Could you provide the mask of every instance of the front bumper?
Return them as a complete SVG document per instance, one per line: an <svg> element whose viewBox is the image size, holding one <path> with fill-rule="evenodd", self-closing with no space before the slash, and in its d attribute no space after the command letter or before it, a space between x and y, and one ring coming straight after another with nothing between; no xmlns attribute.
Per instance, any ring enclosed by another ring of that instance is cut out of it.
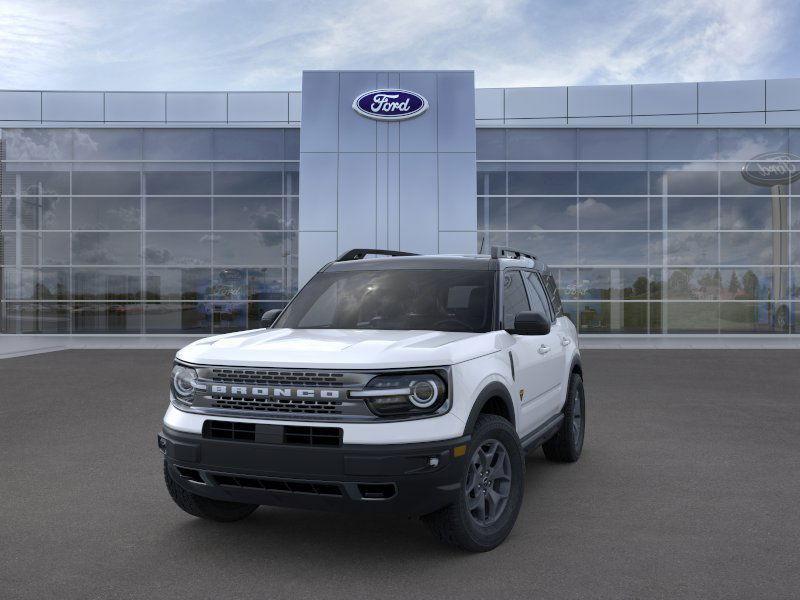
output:
<svg viewBox="0 0 800 600"><path fill-rule="evenodd" d="M205 438L202 434L181 432L165 426L158 436L158 443L173 479L183 488L193 493L215 499L255 504L340 511L421 515L435 511L455 501L459 493L470 436L435 442L385 445L344 444L338 447L321 447Z"/></svg>

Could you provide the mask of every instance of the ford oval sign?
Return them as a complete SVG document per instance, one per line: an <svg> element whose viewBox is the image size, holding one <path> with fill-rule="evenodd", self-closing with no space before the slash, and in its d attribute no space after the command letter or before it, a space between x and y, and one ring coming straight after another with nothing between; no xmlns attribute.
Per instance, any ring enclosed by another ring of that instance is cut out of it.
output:
<svg viewBox="0 0 800 600"><path fill-rule="evenodd" d="M742 168L742 176L750 183L761 186L769 186L787 184L796 181L800 178L800 157L796 155L782 152L773 152L759 155L748 161Z"/></svg>
<svg viewBox="0 0 800 600"><path fill-rule="evenodd" d="M423 96L409 91L397 89L381 89L367 92L362 94L355 99L352 106L355 111L368 118L387 121L396 121L410 118L420 115L428 109L428 102Z"/></svg>

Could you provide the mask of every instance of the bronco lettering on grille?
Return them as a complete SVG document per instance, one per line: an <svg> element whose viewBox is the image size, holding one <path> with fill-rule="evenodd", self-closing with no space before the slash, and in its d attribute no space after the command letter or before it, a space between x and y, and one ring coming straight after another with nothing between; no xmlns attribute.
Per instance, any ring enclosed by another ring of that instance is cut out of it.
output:
<svg viewBox="0 0 800 600"><path fill-rule="evenodd" d="M231 396L264 397L285 398L312 399L340 399L340 390L334 389L279 387L249 386L212 384L211 391L212 395Z"/></svg>

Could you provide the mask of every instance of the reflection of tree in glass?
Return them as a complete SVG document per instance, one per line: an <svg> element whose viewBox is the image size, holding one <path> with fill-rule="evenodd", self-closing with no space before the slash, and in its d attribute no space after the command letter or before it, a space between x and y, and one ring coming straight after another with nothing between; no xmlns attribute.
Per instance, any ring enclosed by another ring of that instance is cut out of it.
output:
<svg viewBox="0 0 800 600"><path fill-rule="evenodd" d="M741 289L741 285L738 277L735 271L733 271L728 286L728 291L732 297L736 298L735 297Z"/></svg>
<svg viewBox="0 0 800 600"><path fill-rule="evenodd" d="M744 275L742 280L743 282L743 294L746 299L756 299L758 295L759 280L753 271L749 270Z"/></svg>
<svg viewBox="0 0 800 600"><path fill-rule="evenodd" d="M634 282L632 288L632 292L630 297L634 299L646 299L647 295L648 281L646 277L640 275Z"/></svg>

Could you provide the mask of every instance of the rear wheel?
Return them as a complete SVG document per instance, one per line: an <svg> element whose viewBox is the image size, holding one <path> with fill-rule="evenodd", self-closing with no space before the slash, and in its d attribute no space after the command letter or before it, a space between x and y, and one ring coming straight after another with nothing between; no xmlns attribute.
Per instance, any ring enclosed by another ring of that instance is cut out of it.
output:
<svg viewBox="0 0 800 600"><path fill-rule="evenodd" d="M440 541L469 551L480 552L491 550L504 541L513 527L521 506L524 490L524 457L517 435L511 424L500 416L482 415L477 422L467 454L470 458L464 469L459 500L455 503L423 518L423 522Z"/></svg>
<svg viewBox="0 0 800 600"><path fill-rule="evenodd" d="M231 522L243 519L251 514L259 505L223 501L207 498L188 491L175 482L166 461L164 461L164 476L167 489L174 502L183 510L193 516L219 522Z"/></svg>
<svg viewBox="0 0 800 600"><path fill-rule="evenodd" d="M546 459L555 462L576 462L581 455L585 430L585 397L582 379L578 373L572 373L567 398L562 412L564 416L561 426L555 435L542 446Z"/></svg>

